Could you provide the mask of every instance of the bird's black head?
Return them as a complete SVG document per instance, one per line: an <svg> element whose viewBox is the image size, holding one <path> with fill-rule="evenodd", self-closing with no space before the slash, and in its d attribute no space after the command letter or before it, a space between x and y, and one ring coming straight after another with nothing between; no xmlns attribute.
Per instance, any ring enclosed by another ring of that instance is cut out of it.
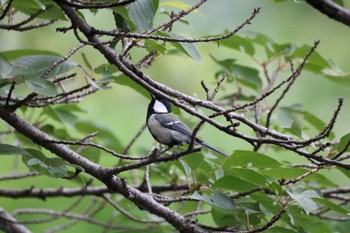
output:
<svg viewBox="0 0 350 233"><path fill-rule="evenodd" d="M170 103L166 100L158 96L151 95L152 97L152 99L148 107L148 115L150 115L154 113L158 114L165 113L169 113L171 112L171 108Z"/></svg>

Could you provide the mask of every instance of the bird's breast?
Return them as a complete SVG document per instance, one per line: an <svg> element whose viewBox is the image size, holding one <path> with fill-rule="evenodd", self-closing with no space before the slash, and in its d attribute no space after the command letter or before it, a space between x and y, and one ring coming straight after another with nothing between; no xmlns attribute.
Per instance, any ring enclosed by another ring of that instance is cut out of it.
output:
<svg viewBox="0 0 350 233"><path fill-rule="evenodd" d="M147 125L150 132L154 138L156 140L160 143L166 145L172 146L175 145L180 144L187 141L188 136L184 134L165 127L160 124L155 118L155 113L148 118Z"/></svg>

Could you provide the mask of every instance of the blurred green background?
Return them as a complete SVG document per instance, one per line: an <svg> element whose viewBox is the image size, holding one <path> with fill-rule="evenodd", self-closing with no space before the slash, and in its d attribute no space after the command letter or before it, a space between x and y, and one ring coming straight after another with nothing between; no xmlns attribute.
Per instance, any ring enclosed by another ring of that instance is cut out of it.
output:
<svg viewBox="0 0 350 233"><path fill-rule="evenodd" d="M276 4L271 1L243 1L222 0L218 1L209 1L202 6L199 13L190 15L186 19L191 25L177 24L173 32L194 37L218 34L226 30L232 30L247 18L255 7L261 7L262 11L243 31L255 31L263 33L279 43L288 42L312 45L315 40L321 40L318 50L324 57L332 59L344 70L348 69L348 59L350 52L349 40L350 36L350 29L345 26L326 17L302 1L287 1ZM203 98L205 94L200 85L200 81L204 80L209 84L213 84L214 75L218 68L209 55L219 58L232 58L237 59L239 63L256 66L252 60L237 52L221 49L213 44L197 44L202 56L202 63L199 64L185 56L173 56L161 57L154 63L150 69L143 69L146 73L155 79L183 92ZM82 101L82 106L88 114L82 114L81 118L95 118L116 132L116 136L124 143L128 142L145 121L145 114L148 100L131 90L114 84L112 90L102 90ZM335 128L338 136L345 134L348 129L344 125L348 125L348 114L350 109L348 88L330 82L319 76L305 72L298 80L282 104L287 105L295 103L302 103L306 109L326 121L330 118L339 96L345 97L345 105L340 117L342 124L337 124ZM0 31L0 51L27 48L57 51L63 55L78 43L71 33L55 33L56 27L69 25L59 22L59 26L45 28L23 33ZM92 24L105 29L113 28L113 20L111 14L103 12L97 15L90 14L88 21ZM97 66L105 61L103 57L91 48L87 47L73 56L72 60L82 63L81 51L85 53L90 60L91 64ZM222 141L222 135L211 133L207 135L205 127L200 134L214 144ZM150 145L153 141L147 132L139 142L145 145ZM157 15L155 25L164 21L168 16ZM287 77L288 73L279 76L280 80ZM133 54L134 62L141 55ZM192 4L196 1L185 1L185 3ZM160 8L164 1L160 1Z"/></svg>
<svg viewBox="0 0 350 233"><path fill-rule="evenodd" d="M349 47L350 28L332 20L323 15L302 1L286 1L277 5L270 0L210 0L200 8L199 13L190 15L186 19L190 24L178 24L172 29L175 33L197 37L219 34L226 30L233 30L250 15L254 8L261 7L261 13L242 31L254 31L263 33L279 43L288 42L312 45L315 40L321 40L318 50L324 57L332 59L345 71L349 69L350 45ZM153 78L173 88L204 99L205 95L199 82L204 79L212 89L215 85L214 75L219 69L209 55L219 58L234 58L241 64L257 66L252 60L241 53L225 49L221 49L216 44L197 44L202 56L202 63L200 64L184 56L175 55L157 58L152 67L142 70ZM79 121L93 119L112 130L123 145L127 144L145 122L146 109L149 101L131 89L114 84L110 90L101 90L83 100L80 106L85 110L85 114L79 114ZM341 96L345 97L345 104L334 130L338 139L343 135L349 132L350 93L348 88L331 82L319 76L304 72L283 101L281 105L288 105L296 103L302 103L304 108L318 116L327 123L330 118L337 104L337 98ZM73 46L77 45L77 41L71 33L56 33L56 28L70 25L62 22L55 26L23 33L0 31L0 51L20 49L36 49L57 51L64 56ZM229 154L235 149L249 149L249 145L237 139L233 139L215 130L211 130L211 126L205 126L198 134L212 144L223 148ZM111 12L101 12L96 15L89 13L88 22L104 29L112 29L114 24ZM70 59L83 65L81 53L85 53L93 67L105 62L104 58L90 47L85 47ZM145 132L132 149L132 153L141 153L150 148L154 142L149 133ZM47 177L47 183L37 183L34 178L26 180L37 187L47 187L51 180ZM40 201L34 201L38 206L45 205L45 207L56 206L59 202L51 201L44 203ZM168 16L158 15L155 21L155 25L164 22ZM133 61L137 62L142 55L135 51L131 54ZM14 206L14 202L5 203L5 199L0 199L4 208ZM27 207L27 200L18 200L16 206ZM75 186L70 181L61 181L63 186ZM1 173L11 172L11 167L7 168L1 167ZM280 81L289 76L289 73L282 73L279 77ZM195 122L199 121L183 113L182 118L189 118ZM228 88L219 94L229 93L233 91ZM22 187L22 183L14 183L13 187ZM196 1L183 1L188 4L192 4ZM345 6L350 6L349 2L345 0ZM165 1L160 1L161 8ZM29 202L28 206L32 206L33 202ZM52 183L54 188L58 184ZM93 228L88 228L91 233Z"/></svg>

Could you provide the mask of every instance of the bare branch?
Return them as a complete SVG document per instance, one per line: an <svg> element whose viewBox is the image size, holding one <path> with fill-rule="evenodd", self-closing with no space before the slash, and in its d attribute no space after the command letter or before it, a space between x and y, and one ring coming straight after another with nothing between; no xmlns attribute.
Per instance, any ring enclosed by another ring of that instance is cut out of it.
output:
<svg viewBox="0 0 350 233"><path fill-rule="evenodd" d="M1 229L5 232L25 233L30 233L31 231L26 228L26 227L19 223L17 221L13 216L4 210L5 209L0 208L0 229Z"/></svg>
<svg viewBox="0 0 350 233"><path fill-rule="evenodd" d="M340 6L333 1L329 0L306 0L306 2L322 13L335 20L345 25L350 26L350 10Z"/></svg>
<svg viewBox="0 0 350 233"><path fill-rule="evenodd" d="M81 156L64 145L44 142L53 140L45 133L36 128L26 121L18 116L14 113L10 113L0 108L0 117L20 133L27 137L32 139L33 142L45 148L58 156L71 163L83 167L84 171L98 179L111 189L121 194L126 198L130 200L137 205L152 213L164 218L168 222L175 228L183 231L204 232L201 228L195 224L186 222L184 217L155 201L153 198L126 184L125 180L118 177L113 174L113 169L108 169L90 161L82 156Z"/></svg>
<svg viewBox="0 0 350 233"><path fill-rule="evenodd" d="M105 3L107 2L95 2L91 3L87 2L74 1L59 0L59 2L68 6L73 7L79 9L99 9L115 7L125 6L136 1L138 0L126 0L119 2Z"/></svg>

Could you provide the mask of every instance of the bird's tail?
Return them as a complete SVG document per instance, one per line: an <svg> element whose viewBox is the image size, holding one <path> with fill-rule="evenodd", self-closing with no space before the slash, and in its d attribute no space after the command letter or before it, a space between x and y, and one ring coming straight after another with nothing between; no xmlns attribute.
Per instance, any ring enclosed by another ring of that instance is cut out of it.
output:
<svg viewBox="0 0 350 233"><path fill-rule="evenodd" d="M218 149L201 140L197 138L195 139L195 143L207 148L218 153L218 154L222 155L226 157L228 157L228 155L227 155Z"/></svg>

